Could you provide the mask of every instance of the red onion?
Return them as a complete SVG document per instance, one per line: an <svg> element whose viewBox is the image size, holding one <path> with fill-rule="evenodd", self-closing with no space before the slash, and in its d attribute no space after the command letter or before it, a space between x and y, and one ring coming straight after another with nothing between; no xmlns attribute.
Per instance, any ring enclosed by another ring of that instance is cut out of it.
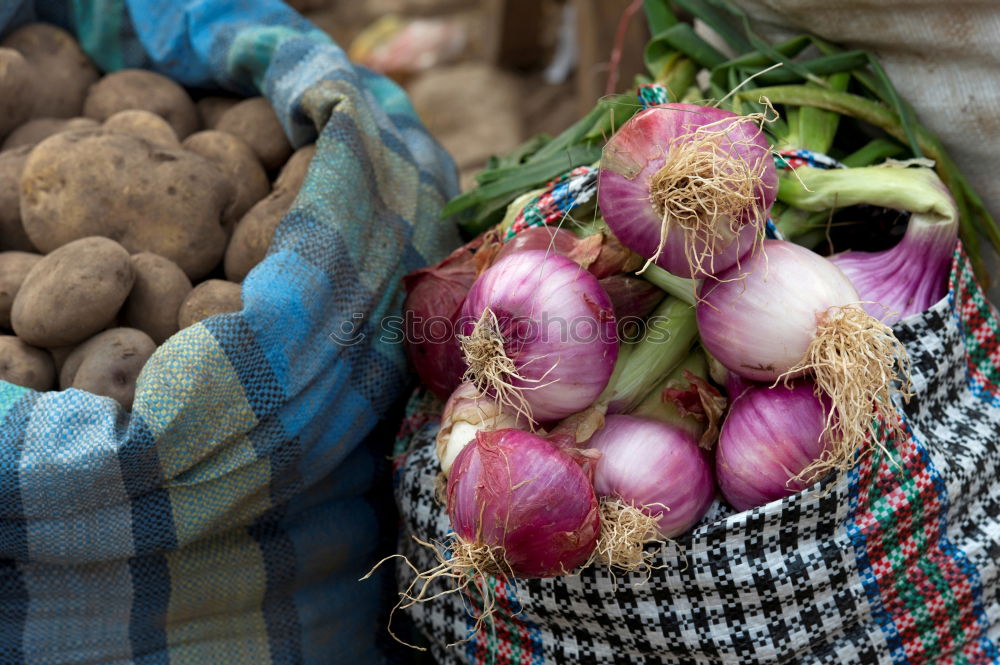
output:
<svg viewBox="0 0 1000 665"><path fill-rule="evenodd" d="M616 317L621 323L621 319L642 319L651 312L665 297L664 292L654 285L643 279L624 274L617 274L599 280L600 285L610 298Z"/></svg>
<svg viewBox="0 0 1000 665"><path fill-rule="evenodd" d="M594 464L594 487L599 496L616 498L627 504L634 505L657 520L660 536L668 538L684 533L705 515L715 496L715 488L710 467L693 436L685 430L657 421L625 415L608 415L604 428L595 433L588 445L602 454Z"/></svg>
<svg viewBox="0 0 1000 665"><path fill-rule="evenodd" d="M575 461L552 444L537 435L514 429L478 433L474 442L465 447L456 458L448 482L448 514L457 537L459 552L476 563L472 566L477 572L527 577L549 577L567 574L587 561L595 547L600 527L598 504L591 482Z"/></svg>
<svg viewBox="0 0 1000 665"><path fill-rule="evenodd" d="M818 393L828 395L837 418L828 418L826 428L833 450L829 458L831 465L844 468L853 464L854 454L873 430L873 409L883 412L891 427L900 427L892 402L897 377L907 375L907 353L888 327L866 313L857 303L859 298L852 284L834 264L805 248L783 241L765 240L764 251L748 258L742 267L748 274L738 280L735 267L702 284L696 314L703 347L729 370L753 380L770 382L811 373L815 378Z"/></svg>
<svg viewBox="0 0 1000 665"><path fill-rule="evenodd" d="M813 479L812 474L799 475L824 454L823 434L829 409L828 401L815 397L813 383L801 380L792 386L759 386L748 388L732 404L722 428L716 455L716 474L722 494L733 507L740 511L760 506L808 487Z"/></svg>
<svg viewBox="0 0 1000 665"><path fill-rule="evenodd" d="M470 382L464 382L454 391L445 404L441 417L441 422L436 439L436 452L446 478L449 473L454 459L467 444L474 440L477 432L511 428L526 429L529 425L526 419L490 398L482 396L476 387Z"/></svg>
<svg viewBox="0 0 1000 665"><path fill-rule="evenodd" d="M568 259L538 250L528 250L506 257L484 272L470 290L462 309L459 331L465 336L461 341L469 368L467 375L483 393L488 393L538 422L554 421L584 409L594 401L608 383L618 352L614 316L610 300L593 276Z"/></svg>
<svg viewBox="0 0 1000 665"><path fill-rule="evenodd" d="M530 227L521 231L502 244L501 248L495 257L494 263L512 254L530 250L539 250L548 251L565 257L573 251L580 239L577 235L567 230L551 226Z"/></svg>
<svg viewBox="0 0 1000 665"><path fill-rule="evenodd" d="M777 192L777 177L766 138L754 118L740 116L726 110L686 104L666 104L637 113L609 140L602 155L598 194L599 207L610 229L624 245L680 277L713 275L735 264L758 244L758 237Z"/></svg>
<svg viewBox="0 0 1000 665"><path fill-rule="evenodd" d="M477 271L472 250L478 246L478 240L459 248L437 265L417 270L405 276L403 281L407 294L404 304L406 331L404 342L407 354L424 385L442 399L446 399L461 382L466 367L454 330L455 321L468 291L476 279Z"/></svg>

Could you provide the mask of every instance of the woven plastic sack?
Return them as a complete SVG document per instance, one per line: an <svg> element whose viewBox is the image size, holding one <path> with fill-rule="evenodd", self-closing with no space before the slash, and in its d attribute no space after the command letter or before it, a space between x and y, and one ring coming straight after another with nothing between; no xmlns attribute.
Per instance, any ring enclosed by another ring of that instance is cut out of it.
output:
<svg viewBox="0 0 1000 665"><path fill-rule="evenodd" d="M457 189L452 162L424 131L400 89L386 79L352 66L330 39L278 0L27 2L0 2L0 33L40 18L72 30L102 69L149 66L189 86L267 95L296 146L317 138L318 149L301 192L276 232L270 252L243 282L243 311L207 319L176 334L154 353L139 379L132 413L125 413L112 400L75 390L40 394L0 381L0 663L249 663L383 663L375 641L383 590L392 580L358 582L395 524L391 509L383 511L366 495L388 450L385 435L371 433L410 384L402 348L378 337L378 321L402 307L401 276L443 257L458 239L437 217L441 206Z"/></svg>
<svg viewBox="0 0 1000 665"><path fill-rule="evenodd" d="M911 663L992 663L1000 661L995 644L1000 635L1000 320L975 281L960 249L953 264L949 295L927 311L900 321L894 329L911 357L914 397L900 410L909 436L904 441L887 438L848 473L832 475L811 489L746 512L734 513L718 501L696 527L656 556L651 574L612 577L606 569L588 568L573 576L502 584L490 577L500 608L490 627L473 634L477 598L453 593L409 608L441 664L606 664ZM406 522L400 548L420 570L433 565L430 550L409 538L444 541L449 519L433 496L438 467L433 441L437 426L431 402L414 398L399 443L402 454L397 472L397 500ZM414 578L409 568L399 567L398 582L404 589Z"/></svg>

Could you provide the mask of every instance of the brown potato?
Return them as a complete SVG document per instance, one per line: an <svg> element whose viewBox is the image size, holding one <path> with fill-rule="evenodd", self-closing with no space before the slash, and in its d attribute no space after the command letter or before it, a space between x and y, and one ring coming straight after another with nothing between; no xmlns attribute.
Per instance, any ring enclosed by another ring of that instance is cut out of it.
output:
<svg viewBox="0 0 1000 665"><path fill-rule="evenodd" d="M55 369L51 358L44 350L36 348L11 335L0 335L0 378L11 383L39 391L46 391L52 389L55 383Z"/></svg>
<svg viewBox="0 0 1000 665"><path fill-rule="evenodd" d="M31 115L34 97L34 86L33 73L29 64L18 51L7 48L0 48L0 137L5 136L16 127L26 121Z"/></svg>
<svg viewBox="0 0 1000 665"><path fill-rule="evenodd" d="M112 240L101 237L88 237L64 245L38 261L26 276L14 300L11 312L12 329L26 342L41 347L58 347L77 343L91 336L111 323L128 295L134 281L134 274L128 251Z"/></svg>
<svg viewBox="0 0 1000 665"><path fill-rule="evenodd" d="M13 302L26 276L38 261L43 257L39 254L17 251L0 252L0 328L11 329L10 315Z"/></svg>
<svg viewBox="0 0 1000 665"><path fill-rule="evenodd" d="M170 79L154 72L140 69L125 69L106 75L91 87L84 104L83 115L102 122L117 112L132 109L146 110L162 117L170 124L178 138L182 139L199 129L199 118L194 103L182 87Z"/></svg>
<svg viewBox="0 0 1000 665"><path fill-rule="evenodd" d="M34 23L20 28L6 38L0 45L20 52L32 67L34 86L34 101L31 117L71 118L80 115L88 89L99 76L98 70L71 34L55 26L42 23Z"/></svg>
<svg viewBox="0 0 1000 665"><path fill-rule="evenodd" d="M233 134L247 143L253 150L266 170L272 171L282 166L292 153L292 148L274 110L266 98L258 97L241 101L223 113L216 125L215 129Z"/></svg>
<svg viewBox="0 0 1000 665"><path fill-rule="evenodd" d="M129 328L112 328L98 334L79 346L67 357L60 374L60 387L64 389L71 387L114 399L127 411L132 407L137 379L143 366L156 349L156 344L142 331Z"/></svg>
<svg viewBox="0 0 1000 665"><path fill-rule="evenodd" d="M186 274L173 262L159 255L149 252L132 255L131 260L136 277L134 285L122 310L123 321L129 326L141 330L150 336L157 344L161 344L169 337L178 330L178 313L181 304L192 289L192 285Z"/></svg>
<svg viewBox="0 0 1000 665"><path fill-rule="evenodd" d="M144 139L155 145L170 148L180 148L181 145L172 127L161 117L148 111L134 109L117 112L102 123L106 130L128 134Z"/></svg>
<svg viewBox="0 0 1000 665"><path fill-rule="evenodd" d="M215 130L205 130L191 135L184 140L182 147L215 163L235 187L235 197L225 214L226 225L235 225L254 204L266 196L270 190L270 183L266 173L254 153L248 145L236 136Z"/></svg>
<svg viewBox="0 0 1000 665"><path fill-rule="evenodd" d="M32 252L37 251L23 227L20 211L19 196L20 198L19 181L32 146L25 146L18 149L0 152L0 251L9 250Z"/></svg>
<svg viewBox="0 0 1000 665"><path fill-rule="evenodd" d="M208 96L200 99L195 103L202 122L202 126L206 129L214 129L219 119L224 112L241 101L241 99L236 97L214 96Z"/></svg>
<svg viewBox="0 0 1000 665"><path fill-rule="evenodd" d="M178 314L178 327L182 329L213 315L238 311L242 310L241 289L240 285L223 280L212 279L198 284L188 295L181 305Z"/></svg>
<svg viewBox="0 0 1000 665"><path fill-rule="evenodd" d="M75 350L76 346L71 345L69 346L57 347L48 349L54 363L57 375L60 374L67 358Z"/></svg>
<svg viewBox="0 0 1000 665"><path fill-rule="evenodd" d="M176 262L192 280L206 275L219 263L228 240L221 217L233 198L233 188L222 172L208 160L189 152L158 147L138 138L101 129L58 134L43 141L29 155L20 183L20 204L22 223L30 240L45 253L79 238L100 235L115 239L131 253L151 251Z"/></svg>
<svg viewBox="0 0 1000 665"><path fill-rule="evenodd" d="M78 129L87 129L99 127L98 123L92 119L80 117L67 119L63 118L51 118L44 117L32 119L21 125L11 133L5 140L2 147L3 151L23 146L33 146L50 136L65 131L70 131Z"/></svg>
<svg viewBox="0 0 1000 665"><path fill-rule="evenodd" d="M270 195L258 202L238 223L227 248L225 258L225 273L228 280L240 283L253 267L263 260L279 223L290 208L304 181L311 160L315 153L315 145L309 145L300 149L290 158L276 181L275 186Z"/></svg>

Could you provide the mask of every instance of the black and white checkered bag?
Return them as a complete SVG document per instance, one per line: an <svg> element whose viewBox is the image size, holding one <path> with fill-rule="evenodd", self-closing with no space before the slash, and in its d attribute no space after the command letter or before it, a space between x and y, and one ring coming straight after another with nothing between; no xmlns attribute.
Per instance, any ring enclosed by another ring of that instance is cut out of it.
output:
<svg viewBox="0 0 1000 665"><path fill-rule="evenodd" d="M882 440L887 452L867 454L851 472L830 476L813 488L749 511L736 513L718 501L694 529L657 554L652 575L613 575L606 569L591 567L571 576L537 580L488 580L496 590L498 611L492 623L474 634L476 599L455 593L406 609L431 643L434 656L443 664L528 664L859 663L1000 663L995 641L1000 637L1000 331L996 313L983 297L961 252L953 265L949 296L921 315L908 318L894 328L911 357L914 397L903 410L908 438ZM431 420L413 431L398 471L397 500L404 522L401 550L420 570L434 566L433 553L410 538L445 540L449 525L444 509L433 496L438 466L434 450L435 423ZM414 578L411 569L397 569L402 588Z"/></svg>

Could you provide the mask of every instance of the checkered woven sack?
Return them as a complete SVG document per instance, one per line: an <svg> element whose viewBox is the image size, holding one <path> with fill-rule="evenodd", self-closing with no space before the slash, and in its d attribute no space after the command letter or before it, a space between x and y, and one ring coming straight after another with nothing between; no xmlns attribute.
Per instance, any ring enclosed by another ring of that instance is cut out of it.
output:
<svg viewBox="0 0 1000 665"><path fill-rule="evenodd" d="M657 556L652 576L610 576L606 569L592 568L570 577L502 583L492 578L500 610L489 628L472 635L476 599L451 594L409 609L441 663L554 664L830 663L986 663L1000 660L995 642L1000 635L1000 333L996 310L985 300L960 249L955 254L948 296L924 313L901 321L894 329L911 356L914 397L902 410L908 437L904 440L887 439L848 473L830 476L812 489L739 514L718 502L695 528ZM429 552L408 537L443 540L449 523L433 492L438 467L434 453L435 422L425 414L428 405L415 402L405 441L409 445L397 471L397 500L406 522L401 549L420 569L433 565ZM413 574L400 567L399 583L408 584Z"/></svg>

